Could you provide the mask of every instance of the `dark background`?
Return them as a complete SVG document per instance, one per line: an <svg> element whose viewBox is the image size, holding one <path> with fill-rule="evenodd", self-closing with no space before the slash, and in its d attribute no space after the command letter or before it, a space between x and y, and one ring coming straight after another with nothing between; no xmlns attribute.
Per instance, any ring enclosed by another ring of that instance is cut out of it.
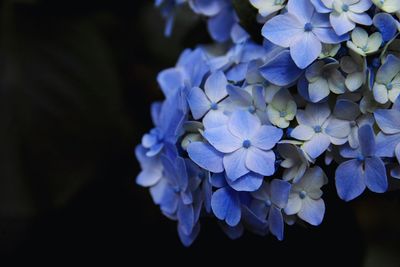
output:
<svg viewBox="0 0 400 267"><path fill-rule="evenodd" d="M231 241L220 230L215 220L203 219L199 239L189 248L184 248L178 239L175 223L162 216L157 207L153 204L148 191L135 185L135 177L140 170L133 152L142 135L151 128L149 109L151 101L163 99L156 83L157 71L174 65L182 48L209 41L203 21L184 11L179 12L173 36L169 39L163 36L164 23L150 1L68 1L10 0L1 2L0 27L0 257L1 262L48 262L54 264L85 259L94 264L109 260L136 265L142 260L151 264L160 260L167 264L220 263L257 262L271 266L287 264L325 266L400 266L400 207L399 192L395 191L382 195L366 194L349 204L339 200L333 187L332 170L328 173L331 181L325 190L327 210L324 222L320 227L300 226L285 227L285 240L281 243L271 236L259 237L247 232L240 240Z"/></svg>

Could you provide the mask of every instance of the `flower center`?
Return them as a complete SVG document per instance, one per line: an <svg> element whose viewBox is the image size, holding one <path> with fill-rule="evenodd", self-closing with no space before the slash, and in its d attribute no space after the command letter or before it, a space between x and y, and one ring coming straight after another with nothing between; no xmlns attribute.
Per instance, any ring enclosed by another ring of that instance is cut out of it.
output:
<svg viewBox="0 0 400 267"><path fill-rule="evenodd" d="M312 24L308 22L308 24L307 22L304 26L304 30L305 32L309 32L313 30L313 25Z"/></svg>
<svg viewBox="0 0 400 267"><path fill-rule="evenodd" d="M253 114L256 112L256 108L254 106L250 106L248 109L249 112Z"/></svg>
<svg viewBox="0 0 400 267"><path fill-rule="evenodd" d="M303 190L299 192L299 196L302 200L303 199L307 196L307 192L306 192Z"/></svg>
<svg viewBox="0 0 400 267"><path fill-rule="evenodd" d="M386 90L392 90L393 88L393 87L392 83L388 83L390 84L387 84L386 88L388 89Z"/></svg>
<svg viewBox="0 0 400 267"><path fill-rule="evenodd" d="M358 161L364 161L365 159L366 158L362 155L359 155L357 158Z"/></svg>
<svg viewBox="0 0 400 267"><path fill-rule="evenodd" d="M319 133L323 131L322 130L321 126L317 125L318 126L314 126L314 129L315 133Z"/></svg>
<svg viewBox="0 0 400 267"><path fill-rule="evenodd" d="M247 149L248 148L252 145L251 144L250 140L244 140L242 144L243 147Z"/></svg>
<svg viewBox="0 0 400 267"><path fill-rule="evenodd" d="M213 102L213 103L210 104L210 108L213 110L217 110L218 108L218 104Z"/></svg>
<svg viewBox="0 0 400 267"><path fill-rule="evenodd" d="M345 12L349 11L349 5L347 4L343 4L342 7L342 11Z"/></svg>
<svg viewBox="0 0 400 267"><path fill-rule="evenodd" d="M287 116L287 112L285 111L280 111L279 115L280 113L280 117L282 117L282 118Z"/></svg>

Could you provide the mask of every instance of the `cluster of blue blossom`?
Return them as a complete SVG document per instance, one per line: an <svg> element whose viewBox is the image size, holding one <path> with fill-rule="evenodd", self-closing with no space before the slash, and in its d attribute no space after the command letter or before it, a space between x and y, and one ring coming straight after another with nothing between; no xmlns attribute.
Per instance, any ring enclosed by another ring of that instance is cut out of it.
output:
<svg viewBox="0 0 400 267"><path fill-rule="evenodd" d="M367 187L371 192L382 193L387 191L389 179L400 178L400 64L400 41L397 37L400 30L400 0L249 0L258 11L259 21L263 23L261 33L264 38L263 45L255 44L240 25L229 0L187 0L196 13L210 17L208 24L210 32L216 41L226 41L231 47L220 55L214 44L184 51L175 67L162 71L157 78L166 100L152 105L151 113L155 128L143 136L142 143L135 150L142 169L136 180L139 185L149 187L152 198L166 216L178 222L178 233L184 245L190 245L199 233L199 218L204 216L217 218L224 232L231 238L239 238L245 229L263 235L270 233L282 241L285 223L292 226L298 219L316 226L322 222L325 211L322 188L329 180L322 169L333 162L337 165L334 181L340 198L348 202L363 193ZM185 1L156 1L162 5L175 5Z"/></svg>

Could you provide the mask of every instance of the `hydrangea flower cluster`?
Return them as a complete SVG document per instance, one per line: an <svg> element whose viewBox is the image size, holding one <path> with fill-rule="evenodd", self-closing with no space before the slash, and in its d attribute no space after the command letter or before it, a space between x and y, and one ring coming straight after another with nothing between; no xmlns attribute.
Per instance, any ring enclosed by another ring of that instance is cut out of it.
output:
<svg viewBox="0 0 400 267"><path fill-rule="evenodd" d="M390 179L400 179L400 59L400 0L249 0L249 4L258 10L260 33L264 38L263 44L256 44L241 26L230 0L160 0L155 3L162 8L164 14L186 1L195 13L206 17L210 33L216 42L224 42L229 49L217 54L213 44L183 51L175 67L164 70L157 77L166 100L152 104L151 114L155 127L143 136L141 144L136 147L136 156L143 168L136 181L140 185L149 188L153 199L166 217L177 221L179 237L184 245L189 246L199 234L201 217L214 217L228 237L239 238L245 229L261 235L270 233L280 240L284 238L284 224L291 225L301 221L317 226L323 221L325 210L322 188L329 182L335 184L339 198L349 201L361 195L367 189L376 193L387 192ZM329 177L323 171L328 164L336 164L336 173Z"/></svg>

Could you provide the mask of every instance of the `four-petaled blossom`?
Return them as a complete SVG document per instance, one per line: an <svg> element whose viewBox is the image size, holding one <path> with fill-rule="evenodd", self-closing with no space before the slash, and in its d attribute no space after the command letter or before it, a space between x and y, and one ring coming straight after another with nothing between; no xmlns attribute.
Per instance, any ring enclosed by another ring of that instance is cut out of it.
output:
<svg viewBox="0 0 400 267"><path fill-rule="evenodd" d="M340 62L340 66L343 71L347 74L345 81L346 88L353 92L360 88L366 82L367 76L367 64L366 59L359 55L355 53L350 51L350 56L345 56L341 58Z"/></svg>
<svg viewBox="0 0 400 267"><path fill-rule="evenodd" d="M344 34L354 29L356 24L368 25L372 25L372 21L366 11L370 8L372 4L371 0L311 0L318 12L323 13L330 13L329 19L332 26L335 31L338 35Z"/></svg>
<svg viewBox="0 0 400 267"><path fill-rule="evenodd" d="M258 117L245 110L238 110L231 115L227 124L217 128L205 129L204 136L206 139L215 149L224 154L223 159L223 165L228 178L231 182L235 182L242 177L241 183L246 191L253 191L257 189L261 186L263 176L271 176L275 171L275 155L272 149L282 136L282 130L272 126L266 125L262 125Z"/></svg>
<svg viewBox="0 0 400 267"><path fill-rule="evenodd" d="M376 75L375 82L373 86L373 92L375 100L380 103L384 104L389 101L393 103L395 102L400 93L400 59L392 55L388 55L385 61L378 71Z"/></svg>
<svg viewBox="0 0 400 267"><path fill-rule="evenodd" d="M296 115L297 107L296 103L286 89L282 89L277 93L275 94L272 100L269 104L267 108L267 112L269 121L274 125L280 128L287 128Z"/></svg>
<svg viewBox="0 0 400 267"><path fill-rule="evenodd" d="M276 16L269 20L263 27L262 34L265 38L279 46L290 48L290 53L297 66L303 69L312 63L320 54L322 50L322 43L333 44L339 43L348 39L347 35L337 35L331 26L327 14L316 13L315 9L309 0L297 0L295 1L289 1L287 7L288 13Z"/></svg>
<svg viewBox="0 0 400 267"><path fill-rule="evenodd" d="M257 191L252 193L252 196L258 201L252 204L257 206L256 209L261 210L260 214L264 214L268 222L270 232L277 237L278 241L283 239L284 225L282 210L286 207L288 200L291 186L288 182L281 180L275 179L268 183L264 183L262 187Z"/></svg>
<svg viewBox="0 0 400 267"><path fill-rule="evenodd" d="M382 37L381 33L377 32L373 33L369 37L367 32L364 29L357 27L352 31L351 36L351 41L347 41L347 47L349 48L358 54L364 56L364 57L370 54L372 54L378 51L382 43Z"/></svg>
<svg viewBox="0 0 400 267"><path fill-rule="evenodd" d="M205 83L205 89L204 91L198 87L193 87L190 91L187 98L194 119L199 119L204 116L203 121L204 127L215 127L219 125L224 122L226 116L223 113L223 105L224 105L221 101L227 96L227 92L226 88L228 83L224 74L222 71L217 71L209 76Z"/></svg>
<svg viewBox="0 0 400 267"><path fill-rule="evenodd" d="M328 182L326 175L320 167L316 166L316 167L308 169L300 181L292 185L287 205L284 210L286 214L291 215L297 214L301 219L313 225L319 225L322 221L324 216L325 210L325 205L323 200L321 197L323 193L320 188Z"/></svg>
<svg viewBox="0 0 400 267"><path fill-rule="evenodd" d="M367 187L372 191L378 193L384 193L387 189L388 185L385 166L381 158L377 157L376 152L376 147L375 136L372 128L368 123L359 128L358 135L360 145L358 149L354 150L349 147L343 147L340 152L342 157L350 159L340 164L336 170L335 176L336 180L336 186L339 197L345 201L349 201L359 196L365 189Z"/></svg>
<svg viewBox="0 0 400 267"><path fill-rule="evenodd" d="M330 109L327 103L320 104L308 104L305 110L298 110L297 113L296 118L299 124L291 133L291 137L304 141L302 148L312 159L314 159L321 155L329 146L331 143L340 145L345 143L350 132L350 127L348 122L332 117L330 117L331 113Z"/></svg>
<svg viewBox="0 0 400 267"><path fill-rule="evenodd" d="M319 102L328 96L332 92L336 94L342 94L346 91L345 83L345 79L341 72L338 69L340 64L336 61L333 61L325 63L324 61L317 61L307 68L305 75L308 82L308 95L311 102L315 103Z"/></svg>

